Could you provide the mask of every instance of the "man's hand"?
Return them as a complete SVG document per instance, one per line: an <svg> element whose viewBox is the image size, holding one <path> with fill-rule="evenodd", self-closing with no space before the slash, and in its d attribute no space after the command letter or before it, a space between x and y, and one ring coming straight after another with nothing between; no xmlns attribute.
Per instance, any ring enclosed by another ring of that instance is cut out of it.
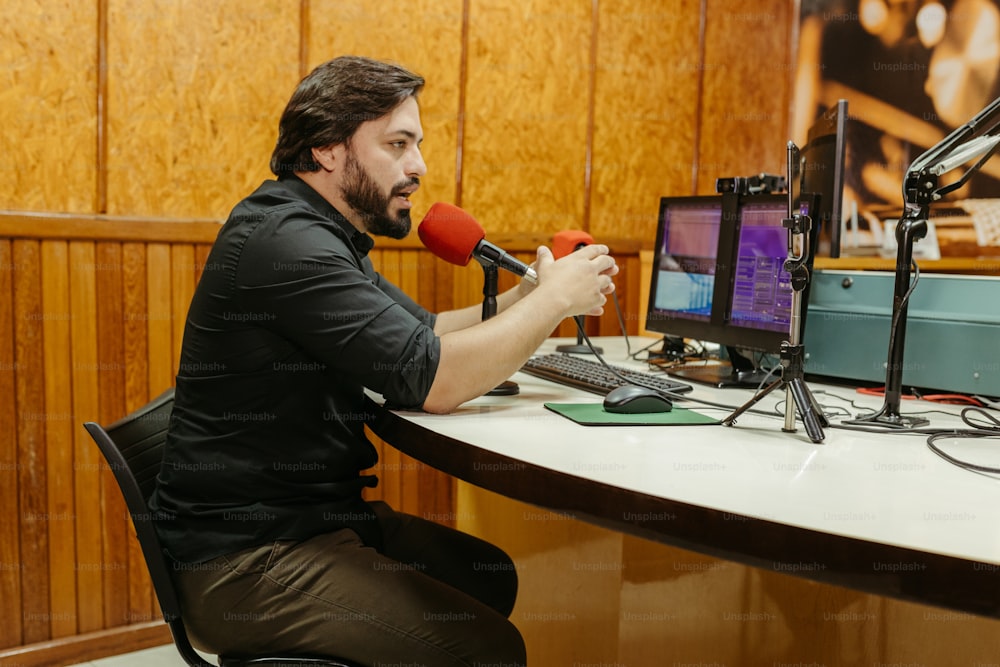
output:
<svg viewBox="0 0 1000 667"><path fill-rule="evenodd" d="M613 280L619 269L607 246L600 244L589 244L557 260L554 259L550 249L544 246L539 247L534 265L539 276L539 283L536 289L546 291L549 298L564 306L563 317L585 314L597 316L603 314L603 307L615 287Z"/></svg>

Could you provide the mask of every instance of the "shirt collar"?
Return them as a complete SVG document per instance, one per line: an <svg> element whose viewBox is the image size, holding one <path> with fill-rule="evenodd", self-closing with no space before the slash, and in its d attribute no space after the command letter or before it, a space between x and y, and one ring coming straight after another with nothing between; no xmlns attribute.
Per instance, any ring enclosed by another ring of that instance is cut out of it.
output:
<svg viewBox="0 0 1000 667"><path fill-rule="evenodd" d="M369 235L358 230L329 202L308 184L295 174L283 174L278 180L301 197L318 212L340 226L361 257L365 257L374 246L374 241Z"/></svg>

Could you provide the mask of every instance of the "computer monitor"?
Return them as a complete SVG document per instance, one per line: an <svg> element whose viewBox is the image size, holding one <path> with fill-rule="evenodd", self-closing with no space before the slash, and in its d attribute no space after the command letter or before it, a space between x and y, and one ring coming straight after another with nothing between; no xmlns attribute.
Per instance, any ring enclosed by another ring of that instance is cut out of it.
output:
<svg viewBox="0 0 1000 667"><path fill-rule="evenodd" d="M661 198L659 220L645 329L671 336L716 343L725 348L728 364L691 364L667 369L669 373L688 380L721 386L757 386L768 375L759 362L764 355L779 355L782 342L789 340L793 295L790 276L783 266L788 254L788 231L781 222L788 217L788 196L773 194L743 195L728 192L719 196Z"/></svg>
<svg viewBox="0 0 1000 667"><path fill-rule="evenodd" d="M843 204L848 115L848 102L842 98L836 105L821 112L808 131L806 144L801 148L800 185L802 192L818 195L818 207L812 222L816 240L815 253L835 258L840 256L841 237L844 224Z"/></svg>

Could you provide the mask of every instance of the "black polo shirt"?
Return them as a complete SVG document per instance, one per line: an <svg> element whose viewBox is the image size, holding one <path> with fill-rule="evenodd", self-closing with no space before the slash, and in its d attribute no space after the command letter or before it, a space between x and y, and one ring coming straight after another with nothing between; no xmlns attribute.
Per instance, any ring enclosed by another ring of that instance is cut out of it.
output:
<svg viewBox="0 0 1000 667"><path fill-rule="evenodd" d="M368 387L399 406L421 406L437 370L441 345L433 330L435 317L375 272L367 255L373 244L303 180L293 176L266 182L234 209L215 242L192 301L186 323L165 456L151 503L160 536L171 556L181 562L196 562L278 539L301 539L343 527L353 527L370 545L379 545L371 510L361 497L362 488L376 485L376 477L361 473L376 464L377 452L364 435L363 387Z"/></svg>

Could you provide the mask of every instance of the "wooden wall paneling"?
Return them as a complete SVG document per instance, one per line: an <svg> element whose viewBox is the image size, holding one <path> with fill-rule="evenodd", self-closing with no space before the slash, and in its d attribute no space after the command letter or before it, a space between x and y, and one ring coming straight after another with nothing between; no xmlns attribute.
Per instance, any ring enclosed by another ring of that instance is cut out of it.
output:
<svg viewBox="0 0 1000 667"><path fill-rule="evenodd" d="M72 395L67 386L71 365L70 309L68 244L63 241L43 241L41 245L41 295L45 398L46 478L48 503L48 572L51 611L50 636L56 638L75 634L77 627L75 509L74 488L73 429L77 427L73 420Z"/></svg>
<svg viewBox="0 0 1000 667"><path fill-rule="evenodd" d="M792 4L782 0L769 0L751 5L736 4L723 0L707 0L706 25L706 45L699 154L700 168L697 190L699 194L715 193L715 179L720 177L747 176L763 172L786 174L786 144L791 137L787 111L790 98L791 57L789 41L792 23L797 20Z"/></svg>
<svg viewBox="0 0 1000 667"><path fill-rule="evenodd" d="M117 242L97 242L95 246L96 269L95 276L97 297L95 314L98 334L98 374L100 390L99 422L109 423L123 416L125 412L125 341L124 330L125 316L123 294L125 281L122 244Z"/></svg>
<svg viewBox="0 0 1000 667"><path fill-rule="evenodd" d="M652 244L655 239L655 225L660 196L691 194L694 186L692 171L697 159L696 137L699 82L704 70L699 43L700 0L673 0L669 2L649 2L645 0L628 0L600 3L592 168L591 233L596 237L640 239Z"/></svg>
<svg viewBox="0 0 1000 667"><path fill-rule="evenodd" d="M171 291L171 254L169 244L147 244L146 251L147 344L150 394L154 396L173 385L176 369L173 363L174 350Z"/></svg>
<svg viewBox="0 0 1000 667"><path fill-rule="evenodd" d="M23 640L27 642L46 640L50 634L50 610L48 573L48 502L46 488L45 406L42 325L40 243L25 240L13 242L14 284L14 316L16 384L14 394L17 407L17 464L19 496L17 522L20 527L21 623Z"/></svg>
<svg viewBox="0 0 1000 667"><path fill-rule="evenodd" d="M122 244L123 284L123 302L125 366L125 413L130 412L144 405L153 395L154 388L150 387L149 379L148 330L149 319L146 262L146 244L134 242Z"/></svg>
<svg viewBox="0 0 1000 667"><path fill-rule="evenodd" d="M125 397L124 414L140 407L153 397L149 382L148 325L149 321L145 245L140 243L123 243L122 248L122 301L124 369L123 389ZM128 606L127 613L129 622L145 622L159 619L158 610L143 556L130 528L126 559L128 564Z"/></svg>
<svg viewBox="0 0 1000 667"><path fill-rule="evenodd" d="M619 317L615 305L616 298L621 312L622 321L628 327L629 293L628 281L629 271L628 258L619 256L615 258L619 266L619 273L615 280L615 291L613 295L608 295L604 308L604 314L597 319L596 335L622 335L622 325L619 321Z"/></svg>
<svg viewBox="0 0 1000 667"><path fill-rule="evenodd" d="M354 54L397 62L424 77L426 84L420 95L421 121L425 138L422 150L428 170L414 199L413 218L420 221L429 207L436 201L456 202L456 172L462 38L463 0L415 0L407 3L404 12L396 3L373 3L367 0L310 0L309 38L310 69L336 56ZM293 92L290 87L280 95L283 104ZM426 48L413 48L415 41L434 46Z"/></svg>
<svg viewBox="0 0 1000 667"><path fill-rule="evenodd" d="M398 286L414 299L418 298L421 291L421 284L422 280L420 256L425 252L420 250L401 250L399 257L399 269L400 273Z"/></svg>
<svg viewBox="0 0 1000 667"><path fill-rule="evenodd" d="M615 257L620 270L615 279L615 295L609 298L605 306L605 313L599 320L598 335L607 336L621 336L623 322L628 336L637 334L639 281L640 271L638 257L633 255ZM621 313L621 322L615 307L616 296Z"/></svg>
<svg viewBox="0 0 1000 667"><path fill-rule="evenodd" d="M298 77L299 3L276 0L262 0L243 6L220 0L145 3L138 7L127 0L108 0L108 212L112 214L223 218L237 201L271 175L267 164L277 135L277 119Z"/></svg>
<svg viewBox="0 0 1000 667"><path fill-rule="evenodd" d="M96 43L97 3L66 0L39 2L32 0L8 0L0 4L0 62L4 63L0 76L0 151L0 172L3 176L4 188L0 189L0 209L93 212L95 204L96 158Z"/></svg>
<svg viewBox="0 0 1000 667"><path fill-rule="evenodd" d="M452 266L454 279L453 283L452 308L458 309L483 303L484 272L482 266L474 260L464 267Z"/></svg>
<svg viewBox="0 0 1000 667"><path fill-rule="evenodd" d="M184 329L190 304L194 294L196 269L194 246L189 244L173 244L171 248L171 284L170 295L171 299L172 361L172 372L174 376L179 365Z"/></svg>
<svg viewBox="0 0 1000 667"><path fill-rule="evenodd" d="M80 425L85 421L100 418L99 383L99 350L98 341L95 244L87 241L72 241L69 245L70 273L71 345L72 369L67 378L71 384L73 401L73 418L77 427L72 429L74 455L77 559L78 633L91 632L104 628L104 566L103 533L106 527L102 502L102 468L103 458L90 437Z"/></svg>
<svg viewBox="0 0 1000 667"><path fill-rule="evenodd" d="M650 285L652 277L654 256L654 250L641 250L639 254L640 277L639 280L639 326L638 330L640 335L656 335L646 331L645 326L645 320L648 309L648 304L650 293Z"/></svg>
<svg viewBox="0 0 1000 667"><path fill-rule="evenodd" d="M416 301L432 312L442 312L437 302L441 292L450 293L450 284L444 285L440 282L447 274L443 271L439 273L436 266L440 263L430 252L421 252L416 254L416 260L418 264L418 281L419 285L416 293L412 294Z"/></svg>
<svg viewBox="0 0 1000 667"><path fill-rule="evenodd" d="M168 627L161 621L156 623L142 624L81 634L74 637L47 641L8 650L0 650L0 663L6 667L59 667L69 665L91 664L87 661L116 656L170 643L171 639Z"/></svg>
<svg viewBox="0 0 1000 667"><path fill-rule="evenodd" d="M98 242L95 247L96 318L98 355L99 423L108 424L125 415L125 356L122 247L118 242ZM132 538L132 525L119 487L109 467L101 464L100 480L102 491L103 528L102 532L103 544L102 577L104 593L104 627L112 627L125 624L129 618L129 542Z"/></svg>
<svg viewBox="0 0 1000 667"><path fill-rule="evenodd" d="M495 0L481 0L470 4L466 117L463 155L462 198L464 207L491 232L551 233L566 228L579 228L583 219L587 129L590 52L592 21L590 4L572 0L553 0L543 3L511 3Z"/></svg>
<svg viewBox="0 0 1000 667"><path fill-rule="evenodd" d="M379 273L390 282L400 287L401 270L400 265L400 250L388 249L373 250L371 258L375 269Z"/></svg>
<svg viewBox="0 0 1000 667"><path fill-rule="evenodd" d="M174 385L177 368L174 364L174 351L171 290L171 245L162 243L150 243L145 245L145 280L141 287L145 293L144 310L146 339L145 344L148 394L144 402ZM139 294L134 294L130 296L136 305L143 303ZM153 614L158 613L154 607Z"/></svg>
<svg viewBox="0 0 1000 667"><path fill-rule="evenodd" d="M0 402L0 518L0 582L0 599L5 601L0 606L0 649L22 643L21 575L23 567L20 551L19 461L17 432L18 426L16 376L18 367L15 352L15 320L14 297L15 266L12 243L4 238L0 242L0 395L8 398Z"/></svg>

